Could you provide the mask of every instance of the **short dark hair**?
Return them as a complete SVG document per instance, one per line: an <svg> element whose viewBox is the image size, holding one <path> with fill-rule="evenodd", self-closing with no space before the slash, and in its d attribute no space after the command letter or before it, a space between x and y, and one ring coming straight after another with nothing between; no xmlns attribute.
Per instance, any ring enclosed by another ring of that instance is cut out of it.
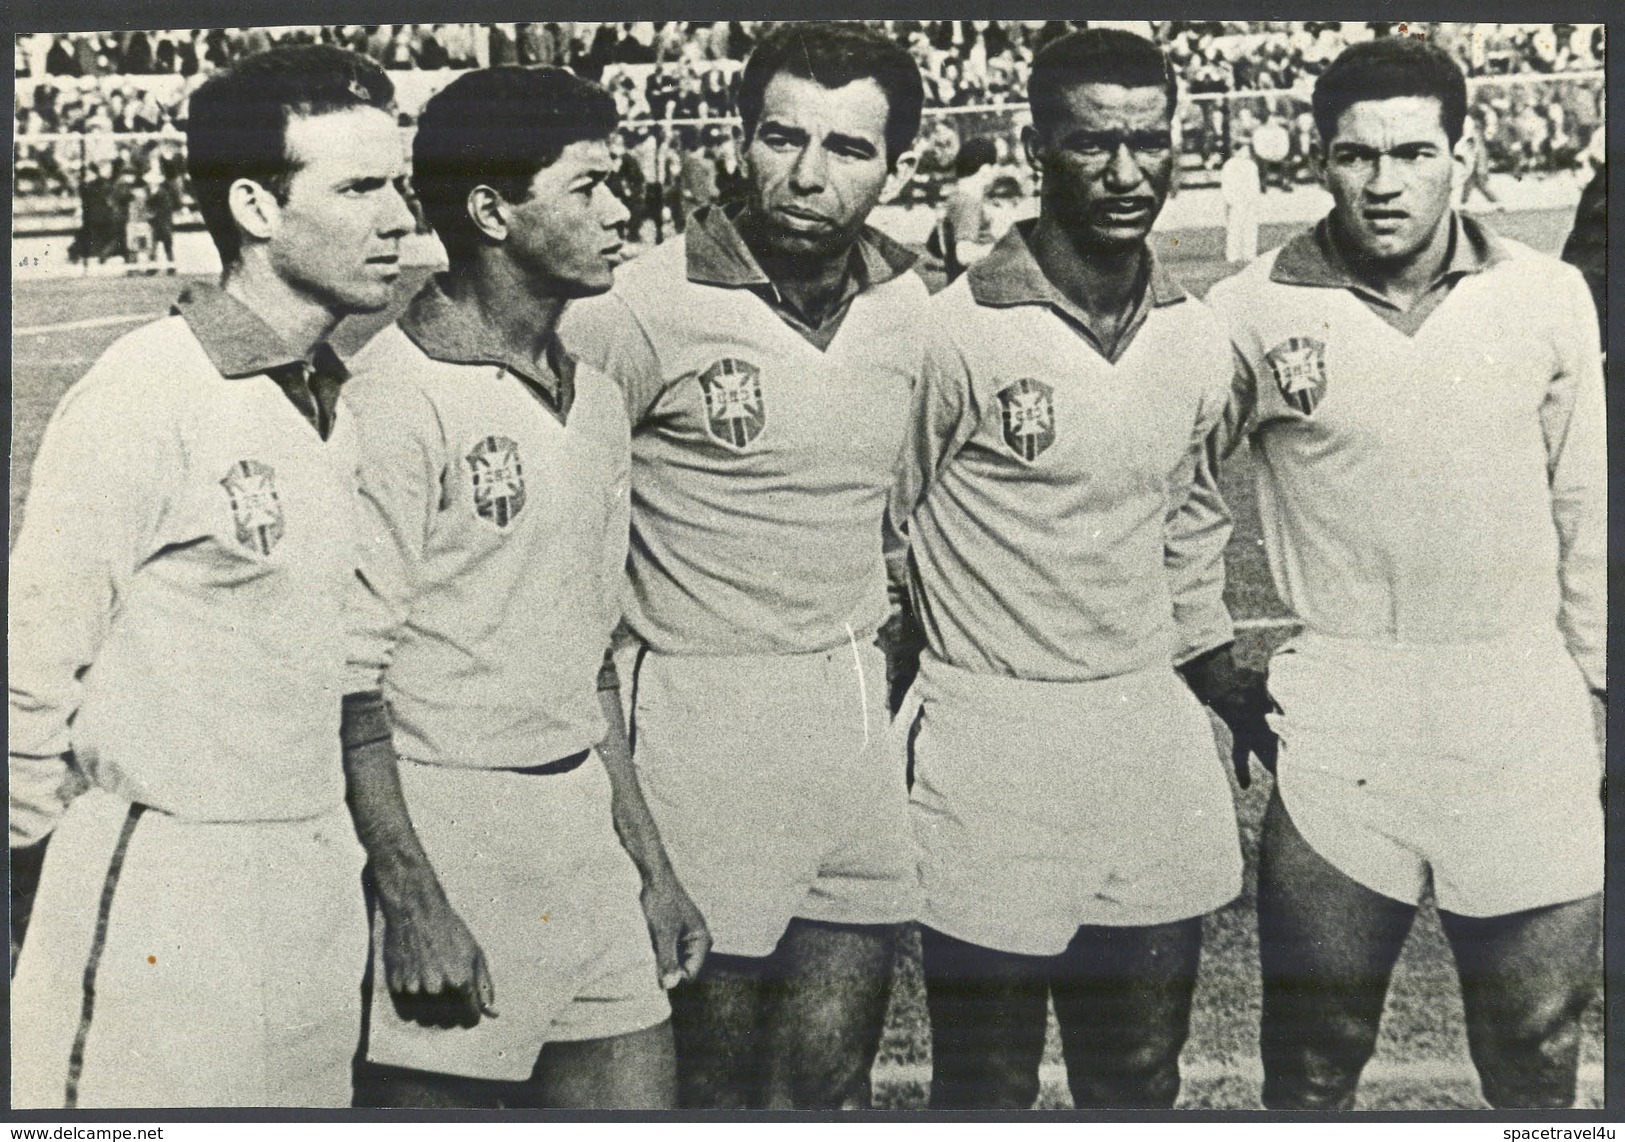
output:
<svg viewBox="0 0 1625 1142"><path fill-rule="evenodd" d="M1463 73L1445 49L1410 36L1392 36L1352 45L1342 52L1316 81L1312 98L1313 117L1323 146L1331 142L1339 119L1348 108L1358 102L1405 97L1435 98L1440 104L1441 123L1452 146L1462 137L1467 107L1467 91Z"/></svg>
<svg viewBox="0 0 1625 1142"><path fill-rule="evenodd" d="M985 136L980 136L968 140L961 146L954 160L954 174L956 178L964 178L997 161L997 149L993 140Z"/></svg>
<svg viewBox="0 0 1625 1142"><path fill-rule="evenodd" d="M298 168L286 147L286 127L292 116L314 117L368 106L394 114L394 85L379 65L358 53L326 45L304 45L275 48L248 56L203 83L190 97L187 124L187 166L197 207L226 267L234 264L241 254L241 236L229 208L229 188L238 179L254 180L284 202L290 179Z"/></svg>
<svg viewBox="0 0 1625 1142"><path fill-rule="evenodd" d="M462 258L476 248L481 236L466 212L468 196L476 186L489 186L510 203L524 202L535 173L556 161L569 144L609 138L620 122L613 97L598 85L560 69L504 66L466 72L430 99L422 110L413 144L413 185L428 221L452 258Z"/></svg>
<svg viewBox="0 0 1625 1142"><path fill-rule="evenodd" d="M1065 91L1086 84L1112 84L1130 88L1159 87L1165 91L1170 112L1177 101L1177 82L1173 69L1159 46L1143 37L1121 29L1093 28L1064 35L1050 42L1034 59L1028 84L1029 102L1034 129L1045 137L1065 110Z"/></svg>
<svg viewBox="0 0 1625 1142"><path fill-rule="evenodd" d="M833 90L864 79L875 81L887 98L888 112L885 139L889 165L912 146L919 131L924 97L923 82L915 60L895 41L857 22L813 22L783 23L762 37L743 69L737 102L747 144L753 137L763 108L765 91L773 77L781 72L812 81Z"/></svg>

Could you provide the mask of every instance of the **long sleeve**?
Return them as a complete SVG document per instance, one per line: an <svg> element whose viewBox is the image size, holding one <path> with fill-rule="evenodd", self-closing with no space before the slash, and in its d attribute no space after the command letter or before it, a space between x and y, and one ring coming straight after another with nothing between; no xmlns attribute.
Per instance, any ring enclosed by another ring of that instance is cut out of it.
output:
<svg viewBox="0 0 1625 1142"><path fill-rule="evenodd" d="M933 479L976 429L971 376L966 362L955 346L939 335L927 348L920 378L914 389L908 427L888 508L890 524L906 536L909 517L925 496Z"/></svg>
<svg viewBox="0 0 1625 1142"><path fill-rule="evenodd" d="M430 402L416 389L386 377L353 382L345 397L356 413L360 488L360 589L353 594L347 691L353 693L378 690L401 629L409 617L433 520L441 502L445 447L440 423Z"/></svg>
<svg viewBox="0 0 1625 1142"><path fill-rule="evenodd" d="M1232 529L1232 517L1217 485L1214 460L1207 447L1211 427L1223 421L1223 409L1204 415L1195 427L1186 459L1189 481L1175 485L1165 526L1165 565L1168 575L1176 630L1175 665L1233 640L1232 619L1223 600L1225 581L1225 551Z"/></svg>
<svg viewBox="0 0 1625 1142"><path fill-rule="evenodd" d="M1559 624L1569 649L1593 689L1606 687L1607 567L1607 440L1600 342L1588 289L1577 271L1564 276L1571 298L1565 308L1568 324L1560 328L1559 365L1539 412L1546 446L1553 517L1559 540L1559 575L1562 597Z"/></svg>
<svg viewBox="0 0 1625 1142"><path fill-rule="evenodd" d="M180 450L174 429L145 387L121 384L104 375L111 367L100 363L60 404L45 432L33 470L25 518L10 564L8 633L10 836L12 845L29 844L48 834L80 783L72 765L71 726L82 700L83 678L92 669L130 582L151 550L169 493L164 473L177 463Z"/></svg>

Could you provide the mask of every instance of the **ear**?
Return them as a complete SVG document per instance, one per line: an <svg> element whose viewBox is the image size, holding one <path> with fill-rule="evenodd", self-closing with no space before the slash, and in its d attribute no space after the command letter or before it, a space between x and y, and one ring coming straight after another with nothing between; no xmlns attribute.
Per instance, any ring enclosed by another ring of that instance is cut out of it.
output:
<svg viewBox="0 0 1625 1142"><path fill-rule="evenodd" d="M1310 150L1310 167L1317 184L1323 188L1328 188L1327 171L1327 150L1325 144L1317 142Z"/></svg>
<svg viewBox="0 0 1625 1142"><path fill-rule="evenodd" d="M509 230L508 213L509 205L499 192L489 186L481 184L470 189L465 205L468 216L477 230L494 242L501 243L507 239Z"/></svg>
<svg viewBox="0 0 1625 1142"><path fill-rule="evenodd" d="M891 202L911 180L917 168L918 156L915 151L909 150L900 154L891 168L883 185L879 202L883 204Z"/></svg>
<svg viewBox="0 0 1625 1142"><path fill-rule="evenodd" d="M273 236L280 220L280 205L270 191L258 181L244 178L235 180L228 189L228 207L235 224L249 237L262 242Z"/></svg>
<svg viewBox="0 0 1625 1142"><path fill-rule="evenodd" d="M1022 128L1020 137L1024 155L1028 163L1034 170L1038 170L1040 166L1038 155L1039 151L1039 141L1035 128L1029 125Z"/></svg>

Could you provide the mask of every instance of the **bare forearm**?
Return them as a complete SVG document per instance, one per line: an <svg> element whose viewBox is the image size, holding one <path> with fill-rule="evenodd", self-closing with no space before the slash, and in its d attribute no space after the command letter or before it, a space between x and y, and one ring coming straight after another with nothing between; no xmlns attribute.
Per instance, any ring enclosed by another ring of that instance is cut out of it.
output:
<svg viewBox="0 0 1625 1142"><path fill-rule="evenodd" d="M645 883L660 876L671 875L671 869L656 825L641 791L632 762L629 740L617 689L599 689L600 703L609 729L598 749L611 783L613 823L622 845L637 867Z"/></svg>
<svg viewBox="0 0 1625 1142"><path fill-rule="evenodd" d="M386 721L378 721L383 704L373 695L348 695L345 699L343 740L348 802L359 840L367 853L377 888L386 908L406 902L407 897L441 892L432 867L413 826L399 779L398 762Z"/></svg>

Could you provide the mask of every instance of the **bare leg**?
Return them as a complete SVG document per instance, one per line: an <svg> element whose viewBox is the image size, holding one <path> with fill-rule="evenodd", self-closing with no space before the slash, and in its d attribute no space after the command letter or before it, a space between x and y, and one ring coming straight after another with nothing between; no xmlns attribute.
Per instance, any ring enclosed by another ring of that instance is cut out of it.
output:
<svg viewBox="0 0 1625 1142"><path fill-rule="evenodd" d="M672 1024L676 1047L679 1105L686 1109L713 1110L747 1109L759 1106L759 1062L766 1040L760 1029L763 1010L763 975L767 959L711 954L697 980L676 987L669 993L673 1011Z"/></svg>
<svg viewBox="0 0 1625 1142"><path fill-rule="evenodd" d="M1271 795L1261 836L1258 905L1263 991L1261 1045L1264 1068L1263 1102L1266 1108L1344 1110L1352 1106L1361 1071L1373 1053L1389 980L1414 918L1415 907L1380 895L1350 879L1314 852L1292 823L1278 794Z"/></svg>
<svg viewBox="0 0 1625 1142"><path fill-rule="evenodd" d="M1054 958L1001 952L963 941L928 928L922 928L923 965L932 1033L931 1109L1031 1109L1039 1093L1039 1073L1046 1033L1049 980Z"/></svg>
<svg viewBox="0 0 1625 1142"><path fill-rule="evenodd" d="M676 1107L675 1061L671 1023L664 1021L653 1027L617 1036L591 1040L549 1043L544 1047L531 1080L539 1106L551 1109L623 1110L662 1110Z"/></svg>
<svg viewBox="0 0 1625 1142"><path fill-rule="evenodd" d="M1082 927L1053 968L1052 986L1071 1092L1078 1109L1115 1107L1158 1109L1172 1108L1180 1088L1179 1056L1187 1036L1201 943L1201 918L1147 927Z"/></svg>
<svg viewBox="0 0 1625 1142"><path fill-rule="evenodd" d="M766 1049L763 1106L768 1109L867 1109L870 1104L870 1073L878 1049L890 988L898 928L894 926L854 926L823 923L794 919L774 955L766 1013Z"/></svg>
<svg viewBox="0 0 1625 1142"><path fill-rule="evenodd" d="M1580 1041L1580 1018L1594 990L1601 922L1601 896L1499 917L1476 920L1446 913L1440 914L1460 971L1471 1055L1478 1069L1485 1098L1496 1108L1567 1109L1574 1105Z"/></svg>

